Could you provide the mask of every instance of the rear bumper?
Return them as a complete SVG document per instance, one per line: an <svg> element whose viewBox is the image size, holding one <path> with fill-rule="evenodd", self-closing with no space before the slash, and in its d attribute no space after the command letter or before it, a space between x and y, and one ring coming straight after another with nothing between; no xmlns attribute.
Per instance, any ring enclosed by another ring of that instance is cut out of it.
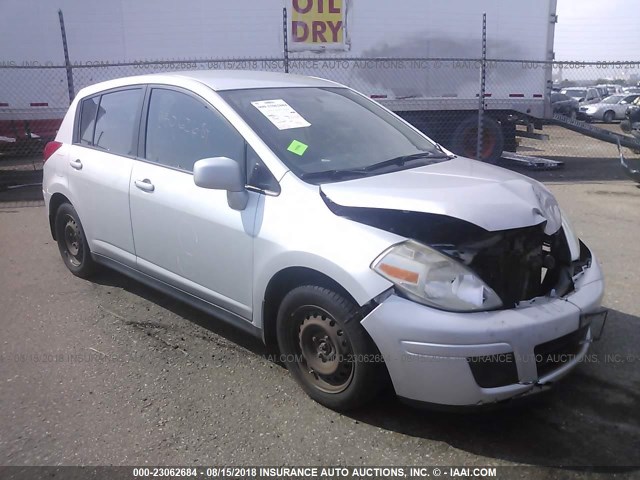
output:
<svg viewBox="0 0 640 480"><path fill-rule="evenodd" d="M605 286L595 257L591 266L576 283L576 291L561 299L540 298L528 305L509 310L463 314L441 311L392 295L371 312L362 322L383 355L397 395L409 400L443 405L466 406L496 402L538 391L566 375L585 358L593 336L584 315L599 310Z"/></svg>

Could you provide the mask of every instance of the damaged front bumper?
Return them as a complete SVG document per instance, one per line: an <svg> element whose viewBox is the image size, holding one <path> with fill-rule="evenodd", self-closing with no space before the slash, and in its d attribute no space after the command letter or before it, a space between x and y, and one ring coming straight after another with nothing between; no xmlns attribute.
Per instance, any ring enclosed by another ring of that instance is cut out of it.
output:
<svg viewBox="0 0 640 480"><path fill-rule="evenodd" d="M380 303L362 322L383 356L397 395L411 401L456 406L472 406L496 402L537 391L561 378L578 365L586 355L596 329L591 323L595 321L592 314L599 311L604 291L604 281L597 260L592 256L591 264L575 281L575 290L562 298L543 297L524 303L513 309L463 314L433 309L393 294Z"/></svg>

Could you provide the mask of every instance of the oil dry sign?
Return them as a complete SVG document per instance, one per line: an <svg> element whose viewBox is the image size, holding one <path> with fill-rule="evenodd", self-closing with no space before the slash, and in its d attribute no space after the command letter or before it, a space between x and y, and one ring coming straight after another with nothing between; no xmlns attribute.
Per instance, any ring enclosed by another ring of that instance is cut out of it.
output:
<svg viewBox="0 0 640 480"><path fill-rule="evenodd" d="M347 50L346 12L348 0L291 0L289 4L289 46L291 51L314 50Z"/></svg>

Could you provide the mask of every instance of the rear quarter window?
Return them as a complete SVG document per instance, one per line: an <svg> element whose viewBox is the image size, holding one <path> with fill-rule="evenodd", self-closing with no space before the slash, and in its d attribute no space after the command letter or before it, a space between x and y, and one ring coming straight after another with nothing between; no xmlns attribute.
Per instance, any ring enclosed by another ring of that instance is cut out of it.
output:
<svg viewBox="0 0 640 480"><path fill-rule="evenodd" d="M95 125L96 115L98 108L99 97L92 97L94 98L89 98L82 101L80 109L80 113L78 139L78 143L85 145L93 145L93 137L95 129Z"/></svg>

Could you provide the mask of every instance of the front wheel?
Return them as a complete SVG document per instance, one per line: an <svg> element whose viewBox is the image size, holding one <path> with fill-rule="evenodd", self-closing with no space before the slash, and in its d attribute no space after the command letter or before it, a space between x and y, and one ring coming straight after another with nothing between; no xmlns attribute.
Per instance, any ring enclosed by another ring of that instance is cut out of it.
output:
<svg viewBox="0 0 640 480"><path fill-rule="evenodd" d="M604 115L603 118L603 122L606 123L613 123L613 122L615 119L615 112L611 111L607 111Z"/></svg>
<svg viewBox="0 0 640 480"><path fill-rule="evenodd" d="M55 225L56 237L60 253L65 264L70 271L75 275L81 278L88 278L95 270L95 264L91 256L89 247L80 221L76 211L72 205L68 203L64 203L58 208L55 218Z"/></svg>
<svg viewBox="0 0 640 480"><path fill-rule="evenodd" d="M343 411L359 407L373 399L385 385L384 363L378 350L372 340L362 326L357 315L358 307L354 302L342 295L322 287L309 285L296 288L287 294L280 305L277 320L277 339L283 361L292 375L310 397L329 408Z"/></svg>

